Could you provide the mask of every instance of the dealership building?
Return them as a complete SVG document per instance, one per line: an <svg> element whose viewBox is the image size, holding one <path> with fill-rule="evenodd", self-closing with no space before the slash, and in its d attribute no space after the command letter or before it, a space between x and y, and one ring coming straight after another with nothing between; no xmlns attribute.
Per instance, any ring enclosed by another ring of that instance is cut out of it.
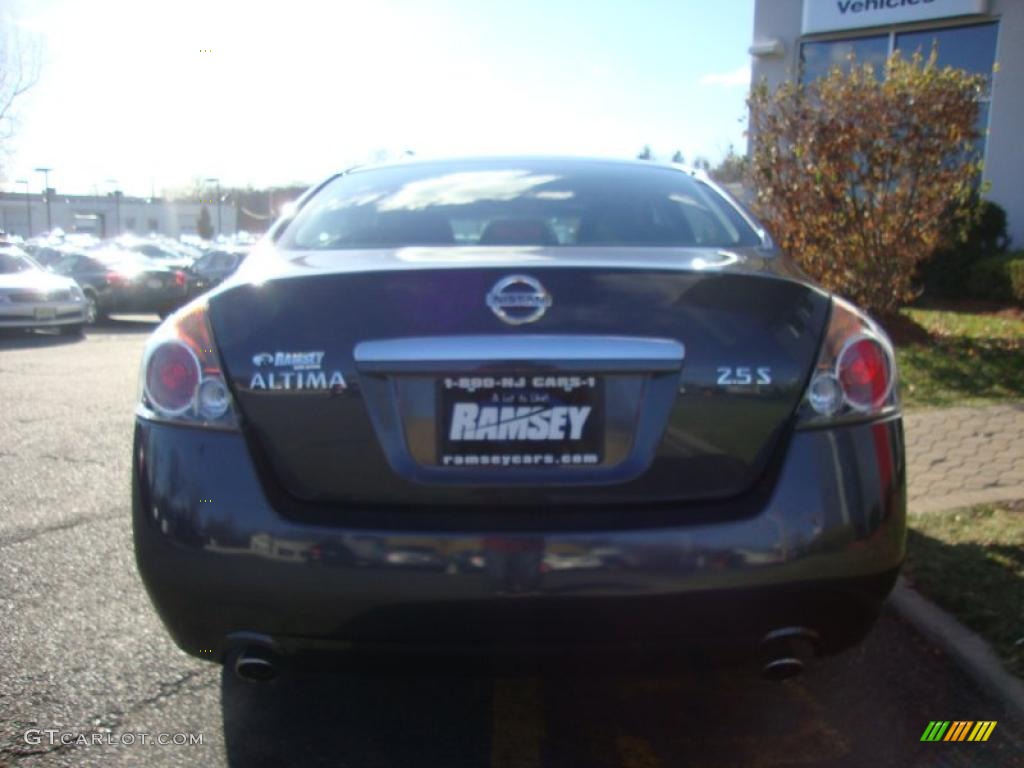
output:
<svg viewBox="0 0 1024 768"><path fill-rule="evenodd" d="M47 193L0 193L0 227L9 234L27 237L58 229L68 232L84 232L104 238L127 233L143 234L160 233L176 237L182 234L196 234L203 207L207 208L213 230L225 234L235 233L238 216L234 202L217 205L216 201L167 200L158 198L142 198L111 194L107 195L64 195L52 189Z"/></svg>
<svg viewBox="0 0 1024 768"><path fill-rule="evenodd" d="M859 61L881 65L894 49L910 54L919 49L927 56L935 46L939 63L991 76L991 86L982 99L980 116L983 132L984 181L990 184L986 196L1006 209L1014 248L1024 248L1024 69L1024 0L756 0L753 41L750 50L753 59L752 74L754 82L765 80L771 88L789 80L809 81L824 74L836 64L844 65L852 52Z"/></svg>

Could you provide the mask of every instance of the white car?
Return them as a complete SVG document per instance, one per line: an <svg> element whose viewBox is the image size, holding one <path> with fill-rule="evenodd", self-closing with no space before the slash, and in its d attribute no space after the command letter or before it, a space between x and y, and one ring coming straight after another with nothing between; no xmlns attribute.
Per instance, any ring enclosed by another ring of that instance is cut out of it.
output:
<svg viewBox="0 0 1024 768"><path fill-rule="evenodd" d="M63 333L80 334L85 324L92 322L90 304L86 301L82 290L74 280L48 272L18 247L11 245L0 245L0 328L33 328L56 327Z"/></svg>

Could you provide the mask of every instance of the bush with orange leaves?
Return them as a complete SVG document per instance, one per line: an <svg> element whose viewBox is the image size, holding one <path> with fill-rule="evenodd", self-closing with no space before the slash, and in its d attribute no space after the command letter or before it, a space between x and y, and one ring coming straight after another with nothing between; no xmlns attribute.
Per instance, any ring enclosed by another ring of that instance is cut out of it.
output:
<svg viewBox="0 0 1024 768"><path fill-rule="evenodd" d="M787 83L772 91L763 83L753 86L749 100L752 143L748 178L756 194L754 207L783 249L825 287L884 317L915 297L916 268L950 235L950 222L968 222L976 205L980 163L977 151L979 103L987 78L936 64L935 55L904 58L896 51L887 61L884 73L876 73L871 66L851 61L847 72L835 67L827 76L808 84Z"/></svg>

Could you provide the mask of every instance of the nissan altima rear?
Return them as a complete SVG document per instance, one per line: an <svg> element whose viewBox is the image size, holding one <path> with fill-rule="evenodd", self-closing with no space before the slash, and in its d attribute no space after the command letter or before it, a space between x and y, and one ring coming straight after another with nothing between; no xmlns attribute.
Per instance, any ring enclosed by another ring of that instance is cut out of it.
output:
<svg viewBox="0 0 1024 768"><path fill-rule="evenodd" d="M133 455L134 536L139 569L157 611L180 647L203 658L230 659L256 679L287 655L307 649L452 651L489 654L510 650L641 647L726 649L763 654L769 675L790 675L808 654L837 652L867 633L904 557L905 465L893 348L869 316L805 278L744 209L708 179L669 165L581 159L501 158L403 164L343 172L309 191L228 281L167 318L148 342L142 366Z"/></svg>

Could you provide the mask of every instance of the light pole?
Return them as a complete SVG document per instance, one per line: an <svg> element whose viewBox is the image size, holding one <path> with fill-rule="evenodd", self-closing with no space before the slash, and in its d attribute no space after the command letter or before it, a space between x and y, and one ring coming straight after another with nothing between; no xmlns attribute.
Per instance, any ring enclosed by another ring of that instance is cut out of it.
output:
<svg viewBox="0 0 1024 768"><path fill-rule="evenodd" d="M47 167L40 167L33 170L44 174L44 192L46 204L47 218L47 230L48 232L52 231L51 202L49 190L48 173L54 169Z"/></svg>
<svg viewBox="0 0 1024 768"><path fill-rule="evenodd" d="M26 205L28 238L32 238L31 207L31 200L29 188L29 180L17 180L16 183L25 185L25 193Z"/></svg>
<svg viewBox="0 0 1024 768"><path fill-rule="evenodd" d="M115 205L115 237L119 237L121 233L121 225L119 207L122 192L116 188L117 183L117 179L106 179L107 183L114 185L115 188L112 193Z"/></svg>
<svg viewBox="0 0 1024 768"><path fill-rule="evenodd" d="M211 177L204 180L208 183L216 183L217 209L217 232L218 238L222 233L222 218L221 203L222 205L221 192L220 179L216 177Z"/></svg>

